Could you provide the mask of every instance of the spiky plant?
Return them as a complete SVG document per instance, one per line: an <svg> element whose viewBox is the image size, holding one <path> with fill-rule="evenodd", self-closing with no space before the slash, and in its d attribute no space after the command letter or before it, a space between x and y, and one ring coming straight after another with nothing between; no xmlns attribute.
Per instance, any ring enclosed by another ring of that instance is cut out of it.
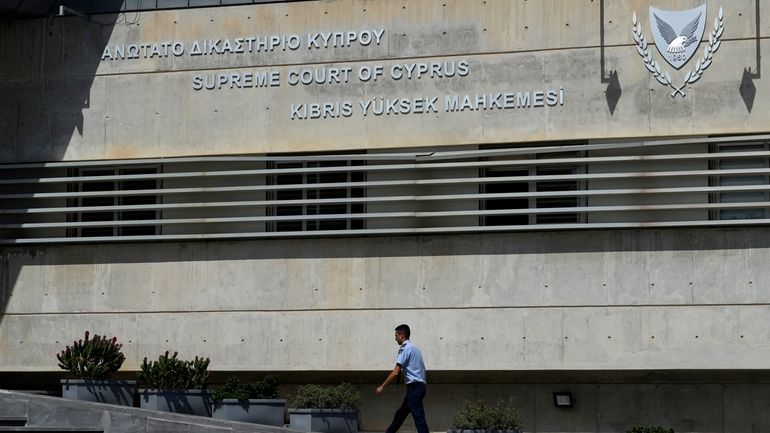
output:
<svg viewBox="0 0 770 433"><path fill-rule="evenodd" d="M278 381L276 377L272 375L266 375L263 379L253 382L249 382L243 381L236 376L230 376L226 381L225 385L215 390L212 396L213 400L235 399L239 400L260 399L278 399Z"/></svg>
<svg viewBox="0 0 770 433"><path fill-rule="evenodd" d="M154 389L204 389L208 386L209 374L207 369L210 362L209 358L200 358L196 356L194 360L183 360L177 359L178 353L174 352L170 357L168 350L155 361L149 362L145 356L138 377L139 381L149 386Z"/></svg>
<svg viewBox="0 0 770 433"><path fill-rule="evenodd" d="M667 429L661 426L635 426L626 433L674 433L674 429Z"/></svg>
<svg viewBox="0 0 770 433"><path fill-rule="evenodd" d="M125 355L121 352L122 344L118 343L116 337L109 338L95 334L90 338L89 331L85 331L84 338L73 342L72 346L68 346L57 355L59 367L72 373L77 379L92 380L105 380L114 375L120 368L125 360Z"/></svg>

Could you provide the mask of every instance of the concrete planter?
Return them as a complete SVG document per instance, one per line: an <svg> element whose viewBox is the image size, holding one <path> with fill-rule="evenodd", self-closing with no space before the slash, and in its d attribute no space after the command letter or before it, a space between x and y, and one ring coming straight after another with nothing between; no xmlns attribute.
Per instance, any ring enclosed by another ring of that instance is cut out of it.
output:
<svg viewBox="0 0 770 433"><path fill-rule="evenodd" d="M354 411L334 409L290 409L289 412L291 429L303 431L310 431L322 433L358 433L358 412Z"/></svg>
<svg viewBox="0 0 770 433"><path fill-rule="evenodd" d="M140 389L140 408L147 409L211 417L211 393L207 390L169 390L147 389Z"/></svg>
<svg viewBox="0 0 770 433"><path fill-rule="evenodd" d="M227 399L214 401L212 417L216 419L244 422L275 426L283 426L286 400L268 399L251 399L247 400Z"/></svg>
<svg viewBox="0 0 770 433"><path fill-rule="evenodd" d="M97 402L125 406L133 406L133 395L136 382L132 381L89 380L68 379L61 380L63 398L76 400Z"/></svg>
<svg viewBox="0 0 770 433"><path fill-rule="evenodd" d="M518 429L512 430L469 430L449 429L447 431L447 433L521 433L520 429L516 428Z"/></svg>

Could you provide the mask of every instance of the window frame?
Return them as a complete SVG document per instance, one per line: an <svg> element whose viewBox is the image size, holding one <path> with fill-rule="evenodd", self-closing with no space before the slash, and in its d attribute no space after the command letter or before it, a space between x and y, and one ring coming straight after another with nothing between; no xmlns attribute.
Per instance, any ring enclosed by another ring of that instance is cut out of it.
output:
<svg viewBox="0 0 770 433"><path fill-rule="evenodd" d="M66 199L67 207L72 207L74 212L67 213L66 222L110 221L114 222L156 220L162 219L162 211L158 209L154 210L137 210L74 211L78 208L97 206L120 206L162 204L163 196L159 194L152 195L144 194L135 196L121 194L92 197L78 197ZM71 227L66 229L66 237L80 238L91 237L116 237L149 236L162 234L162 224L152 225L121 225L90 227ZM67 184L67 192L111 191L118 192L135 190L162 189L162 179L144 179L134 180L115 179L92 182L71 182ZM159 174L163 172L162 165L139 165L128 167L106 166L68 169L68 177L109 176L126 176L144 174ZM152 187L127 188L128 182L154 184ZM145 213L150 218L133 218L137 213ZM98 189L99 184L103 185L104 189ZM126 203L136 199L135 203ZM108 220L107 214L111 214Z"/></svg>

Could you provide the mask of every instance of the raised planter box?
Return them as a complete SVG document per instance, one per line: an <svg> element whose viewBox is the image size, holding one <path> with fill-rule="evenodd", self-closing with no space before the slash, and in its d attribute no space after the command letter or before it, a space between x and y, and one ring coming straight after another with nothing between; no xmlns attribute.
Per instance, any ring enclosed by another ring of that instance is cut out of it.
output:
<svg viewBox="0 0 770 433"><path fill-rule="evenodd" d="M289 412L291 429L303 431L310 431L322 433L358 433L358 412L333 409L290 409Z"/></svg>
<svg viewBox="0 0 770 433"><path fill-rule="evenodd" d="M468 430L452 429L448 429L446 433L521 433L521 430L517 428L518 429L512 430Z"/></svg>
<svg viewBox="0 0 770 433"><path fill-rule="evenodd" d="M140 407L146 409L211 417L211 393L206 390L168 390L146 389L140 389Z"/></svg>
<svg viewBox="0 0 770 433"><path fill-rule="evenodd" d="M97 402L125 406L133 406L133 397L136 381L102 381L70 379L61 380L63 398L76 400Z"/></svg>
<svg viewBox="0 0 770 433"><path fill-rule="evenodd" d="M286 400L268 399L252 399L246 400L228 399L214 400L212 417L216 419L244 422L275 426L283 426Z"/></svg>

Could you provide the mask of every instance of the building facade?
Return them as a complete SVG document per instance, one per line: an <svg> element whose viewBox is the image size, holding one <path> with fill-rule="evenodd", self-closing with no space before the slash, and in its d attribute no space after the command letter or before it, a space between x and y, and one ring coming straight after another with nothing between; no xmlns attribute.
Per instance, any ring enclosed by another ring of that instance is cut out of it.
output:
<svg viewBox="0 0 770 433"><path fill-rule="evenodd" d="M231 5L159 1L81 4L88 16L22 17L0 20L0 388L55 387L60 376L54 354L86 330L116 336L124 343L126 377L137 371L142 359L177 349L182 356L208 355L214 375L278 373L288 394L298 383L355 382L363 393L362 430L384 430L402 395L397 387L378 398L373 391L395 361L394 326L408 322L429 369L428 422L434 431L448 428L452 412L466 400L514 398L526 432L622 432L634 425L665 425L679 432L770 432L770 106L767 79L761 76L770 32L770 9L759 0L673 0L621 2L598 0L324 0ZM556 408L553 392L570 392L575 407Z"/></svg>

